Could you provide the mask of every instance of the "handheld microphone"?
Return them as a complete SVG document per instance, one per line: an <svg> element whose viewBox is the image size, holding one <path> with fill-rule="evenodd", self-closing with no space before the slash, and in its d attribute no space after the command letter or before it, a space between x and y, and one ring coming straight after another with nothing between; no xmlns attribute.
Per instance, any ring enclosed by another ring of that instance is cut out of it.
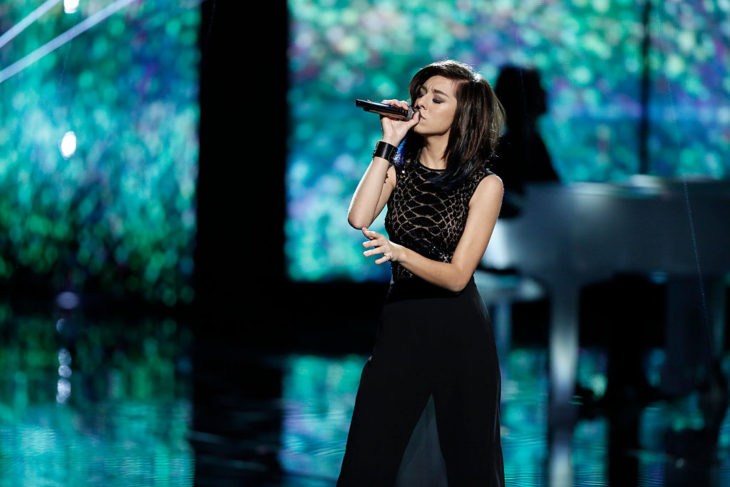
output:
<svg viewBox="0 0 730 487"><path fill-rule="evenodd" d="M356 99L356 106L361 107L366 111L378 114L399 120L406 121L411 120L417 110L410 106L408 109L404 109L394 106L368 100Z"/></svg>

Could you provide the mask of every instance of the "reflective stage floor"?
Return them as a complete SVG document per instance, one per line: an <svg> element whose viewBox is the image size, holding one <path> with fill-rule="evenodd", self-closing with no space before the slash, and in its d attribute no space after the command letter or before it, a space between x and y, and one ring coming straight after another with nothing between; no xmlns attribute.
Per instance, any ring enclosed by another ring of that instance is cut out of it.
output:
<svg viewBox="0 0 730 487"><path fill-rule="evenodd" d="M332 353L332 347L263 351L247 350L243 344L193 336L191 324L168 317L115 319L62 316L54 312L19 311L0 304L0 367L0 487L101 485L108 486L333 486L339 470L358 383L368 353ZM507 486L548 486L556 471L568 472L575 486L730 486L730 415L712 410L719 392L712 388L680 397L621 403L615 407L601 399L606 390L607 353L599 347L581 349L578 374L582 395L581 419L557 452L550 445L547 424L547 356L544 347L515 347L502 351L502 433ZM646 355L642 372L651 383L655 379L664 356L655 348ZM730 355L721 363L725 378L730 372Z"/></svg>

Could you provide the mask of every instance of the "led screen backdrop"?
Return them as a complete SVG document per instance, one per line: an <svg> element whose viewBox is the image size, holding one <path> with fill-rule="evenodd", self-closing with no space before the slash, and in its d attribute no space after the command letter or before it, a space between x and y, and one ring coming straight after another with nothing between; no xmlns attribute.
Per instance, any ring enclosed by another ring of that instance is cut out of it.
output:
<svg viewBox="0 0 730 487"><path fill-rule="evenodd" d="M650 30L653 45L649 56L652 80L651 102L650 106L651 128L649 142L651 173L663 176L686 175L702 175L717 179L730 178L730 1L724 0L714 2L667 0L656 3L651 15Z"/></svg>
<svg viewBox="0 0 730 487"><path fill-rule="evenodd" d="M22 273L50 280L54 289L83 291L92 288L115 294L130 293L170 305L192 301L193 248L195 239L195 192L198 152L198 30L200 21L199 2L184 0L94 0L81 2L6 0L0 4L0 187L0 278L7 281Z"/></svg>
<svg viewBox="0 0 730 487"><path fill-rule="evenodd" d="M381 133L378 117L355 108L354 98L408 98L407 83L419 68L435 60L451 58L472 64L494 87L502 66L508 64L537 68L548 97L548 113L537 121L555 168L563 181L619 181L639 171L639 121L641 117L640 91L643 61L641 47L645 30L642 21L642 3L634 0L554 1L534 0L330 1L290 0L289 97L291 128L288 142L286 252L289 277L299 281L346 280L384 280L389 276L389 266L379 266L361 255L361 234L347 225L346 214L352 194L370 159L372 150ZM720 179L730 174L730 85L728 40L730 36L730 2L694 2L668 0L654 3L649 26L652 43L649 58L651 73L649 172L662 176L702 175ZM383 211L373 228L383 230Z"/></svg>

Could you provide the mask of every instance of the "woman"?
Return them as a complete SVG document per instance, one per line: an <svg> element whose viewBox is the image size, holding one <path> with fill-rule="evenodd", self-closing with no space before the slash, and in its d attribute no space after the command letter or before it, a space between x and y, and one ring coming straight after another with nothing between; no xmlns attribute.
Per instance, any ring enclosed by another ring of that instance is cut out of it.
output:
<svg viewBox="0 0 730 487"><path fill-rule="evenodd" d="M449 486L503 486L504 478L500 436L500 373L490 318L475 285L472 275L485 251L500 210L503 188L501 180L486 167L494 152L504 118L503 110L488 82L465 64L444 60L421 68L408 85L412 105L418 111L409 122L381 117L383 133L372 160L354 194L348 214L349 223L366 235L364 256L376 256L375 263L391 262L392 282L383 309L373 352L363 369L338 483L338 487L363 486L391 487L395 483L401 460L414 428L429 399L433 397L439 441ZM390 239L367 228L388 203L385 225ZM405 101L383 100L387 104L408 108Z"/></svg>

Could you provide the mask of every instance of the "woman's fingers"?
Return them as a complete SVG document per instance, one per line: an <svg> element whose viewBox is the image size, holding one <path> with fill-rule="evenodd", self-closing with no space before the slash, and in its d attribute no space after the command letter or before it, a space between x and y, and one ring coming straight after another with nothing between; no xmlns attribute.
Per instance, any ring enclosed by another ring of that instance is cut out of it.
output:
<svg viewBox="0 0 730 487"><path fill-rule="evenodd" d="M380 233L368 230L367 227L362 227L362 233L370 240L363 242L363 247L374 247L363 252L363 256L369 256L377 254L385 254L374 262L380 264L389 261L391 258L389 242Z"/></svg>
<svg viewBox="0 0 730 487"><path fill-rule="evenodd" d="M372 249L364 251L364 255L369 255L375 253L382 252L385 247L385 243L381 241L377 240L367 241L362 243L364 247L373 247Z"/></svg>
<svg viewBox="0 0 730 487"><path fill-rule="evenodd" d="M379 253L384 254L380 257L374 261L377 265L391 260L391 256L390 252L386 252L385 247L378 247L378 248L367 251L364 254L369 256L375 254Z"/></svg>
<svg viewBox="0 0 730 487"><path fill-rule="evenodd" d="M379 247L363 252L363 256L369 256L377 254L383 254L383 256L374 261L377 265L388 261L391 259L391 255L389 252L385 252L385 247Z"/></svg>
<svg viewBox="0 0 730 487"><path fill-rule="evenodd" d="M382 100L381 103L396 106L407 109L409 105L408 102L401 100L393 99L389 99L387 100Z"/></svg>
<svg viewBox="0 0 730 487"><path fill-rule="evenodd" d="M366 227L362 227L362 231L364 235L368 238L372 240L378 238L383 236L377 232L371 231Z"/></svg>
<svg viewBox="0 0 730 487"><path fill-rule="evenodd" d="M379 253L383 253L383 251L384 251L382 247L377 247L379 248L376 248L364 251L363 254L364 256L368 256Z"/></svg>
<svg viewBox="0 0 730 487"><path fill-rule="evenodd" d="M382 100L381 104L382 103L400 108L407 110L410 106L408 102L403 100L389 99L387 100ZM404 121L398 118L393 118L386 116L381 115L381 119L384 118L398 122Z"/></svg>

